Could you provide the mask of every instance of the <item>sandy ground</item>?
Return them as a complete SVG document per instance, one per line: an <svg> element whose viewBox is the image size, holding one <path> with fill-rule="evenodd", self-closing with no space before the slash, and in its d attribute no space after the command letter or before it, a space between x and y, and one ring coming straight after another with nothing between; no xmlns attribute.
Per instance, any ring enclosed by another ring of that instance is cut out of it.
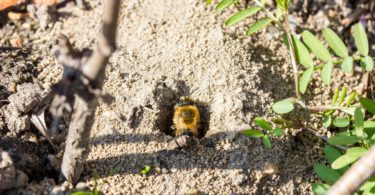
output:
<svg viewBox="0 0 375 195"><path fill-rule="evenodd" d="M193 194L197 192L204 194L249 194L311 194L310 185L314 179L312 171L313 155L304 155L315 151L311 148L295 142L293 138L288 136L273 140L273 149L265 149L259 140L251 140L240 135L239 131L248 128L255 116L270 116L270 104L275 100L291 96L293 91L290 79L286 77L289 66L288 54L280 42L265 34L252 37L243 37L241 29L227 28L222 24L229 13L219 14L203 3L192 0L184 1L132 1L125 2L118 34L118 48L111 59L104 91L115 97L115 102L111 105L100 104L92 133L91 151L86 168L86 174L92 184L92 177L89 172L95 170L100 174L99 187L105 194L123 192L131 194ZM207 118L208 130L205 136L195 148L186 150L177 150L167 156L163 153L172 137L164 133L170 128L171 118L168 117L179 97L186 95L207 104L207 112L202 114ZM89 31L85 37L79 36L82 32L83 28L71 29L71 26L86 26L91 29L98 29L99 24L92 19L100 16L101 6L93 5L94 11L83 15L79 20L67 18L64 24L71 33L72 38L77 40L77 46L89 42L88 38L94 36L96 31ZM151 166L151 172L146 177L140 174L144 164ZM110 170L117 170L115 175L109 176Z"/></svg>
<svg viewBox="0 0 375 195"><path fill-rule="evenodd" d="M313 174L312 166L323 158L320 146L303 144L288 132L281 138L272 138L272 149L265 149L260 140L244 138L239 132L250 127L255 116L269 118L273 116L270 109L271 103L277 100L293 96L293 84L288 53L273 28L249 38L243 35L245 25L228 28L224 26L224 21L232 12L215 13L212 7L196 0L175 1L129 0L122 4L122 12L118 32L117 43L118 47L111 59L106 73L107 77L103 90L116 98L110 106L100 102L96 115L96 120L92 130L91 152L81 182L87 182L92 189L95 172L99 175L98 187L105 194L300 194L311 194L311 184L318 180ZM36 58L29 57L26 61L34 61L37 65L33 73L46 89L57 81L61 72L61 67L50 53L53 37L60 32L68 36L77 48L92 47L100 28L100 18L103 5L98 1L90 1L91 10L84 11L77 8L67 7L60 10L63 14L52 30L37 33L29 37L45 35L45 46L41 45ZM189 96L205 105L202 114L205 124L206 134L195 147L182 150L178 149L167 152L168 144L173 138L169 133L172 120L173 107L181 96ZM139 174L146 164L152 167L148 175ZM308 94L323 94L312 87ZM313 86L321 86L321 82L317 81ZM33 74L26 81L32 81ZM12 80L6 86L9 90Z"/></svg>

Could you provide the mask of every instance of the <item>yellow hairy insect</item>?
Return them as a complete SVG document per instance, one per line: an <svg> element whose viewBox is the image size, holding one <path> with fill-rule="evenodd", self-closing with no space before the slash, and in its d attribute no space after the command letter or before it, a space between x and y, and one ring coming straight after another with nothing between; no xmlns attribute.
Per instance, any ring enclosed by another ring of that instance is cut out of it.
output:
<svg viewBox="0 0 375 195"><path fill-rule="evenodd" d="M179 103L175 106L174 111L173 121L174 125L175 135L178 136L182 134L191 134L196 137L200 137L199 127L200 129L200 113L198 108L196 104L190 98L186 97L181 97Z"/></svg>

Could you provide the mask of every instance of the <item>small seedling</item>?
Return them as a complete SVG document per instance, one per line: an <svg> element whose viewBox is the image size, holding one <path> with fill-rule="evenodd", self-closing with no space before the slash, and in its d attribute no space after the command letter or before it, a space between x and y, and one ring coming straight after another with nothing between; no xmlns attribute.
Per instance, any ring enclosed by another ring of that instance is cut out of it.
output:
<svg viewBox="0 0 375 195"><path fill-rule="evenodd" d="M271 135L278 137L282 136L283 135L283 131L281 127L272 128L271 124L269 122L262 118L256 117L254 120L255 125L261 128L263 130L259 130L251 129L242 131L242 134L248 137L257 138L262 138L263 145L267 148L271 148L272 146L270 138Z"/></svg>
<svg viewBox="0 0 375 195"><path fill-rule="evenodd" d="M144 175L145 175L149 173L151 169L151 167L147 165L144 165L144 169L139 172Z"/></svg>
<svg viewBox="0 0 375 195"><path fill-rule="evenodd" d="M92 174L94 178L94 186L92 191L77 191L72 193L71 195L99 195L101 194L99 189L98 188L98 177L99 177L96 171L93 171Z"/></svg>

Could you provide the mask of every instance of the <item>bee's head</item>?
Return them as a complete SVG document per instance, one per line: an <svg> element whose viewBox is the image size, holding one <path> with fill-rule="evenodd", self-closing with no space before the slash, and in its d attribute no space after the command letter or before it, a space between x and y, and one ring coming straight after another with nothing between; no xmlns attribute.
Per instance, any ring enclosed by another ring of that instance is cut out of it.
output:
<svg viewBox="0 0 375 195"><path fill-rule="evenodd" d="M177 104L179 106L181 106L194 105L194 101L189 97L185 96L182 96Z"/></svg>

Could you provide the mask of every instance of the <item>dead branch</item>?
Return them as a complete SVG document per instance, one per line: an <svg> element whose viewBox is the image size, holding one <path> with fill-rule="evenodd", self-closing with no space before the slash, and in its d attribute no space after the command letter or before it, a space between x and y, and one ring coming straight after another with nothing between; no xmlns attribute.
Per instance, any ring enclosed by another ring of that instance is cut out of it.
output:
<svg viewBox="0 0 375 195"><path fill-rule="evenodd" d="M352 194L368 179L373 175L375 174L375 146L371 146L373 147L353 165L352 165L350 169L346 171L344 175L332 186L326 194L327 195L338 195L336 194L344 195L348 195Z"/></svg>
<svg viewBox="0 0 375 195"><path fill-rule="evenodd" d="M70 123L68 133L63 160L61 167L61 171L60 180L67 180L72 183L77 182L83 170L85 161L89 152L90 131L93 123L97 104L97 100L101 90L103 83L106 65L110 56L115 49L115 41L120 0L106 0L104 7L102 33L99 35L96 48L92 54L86 50L81 52L75 51L69 41L66 37L61 37L58 50L55 55L63 65L64 69L62 80L55 86L54 90L56 94L50 107L51 112L54 116L54 120L58 122L61 117L64 109L69 108L73 105L73 110L72 119ZM58 123L54 122L55 126Z"/></svg>

